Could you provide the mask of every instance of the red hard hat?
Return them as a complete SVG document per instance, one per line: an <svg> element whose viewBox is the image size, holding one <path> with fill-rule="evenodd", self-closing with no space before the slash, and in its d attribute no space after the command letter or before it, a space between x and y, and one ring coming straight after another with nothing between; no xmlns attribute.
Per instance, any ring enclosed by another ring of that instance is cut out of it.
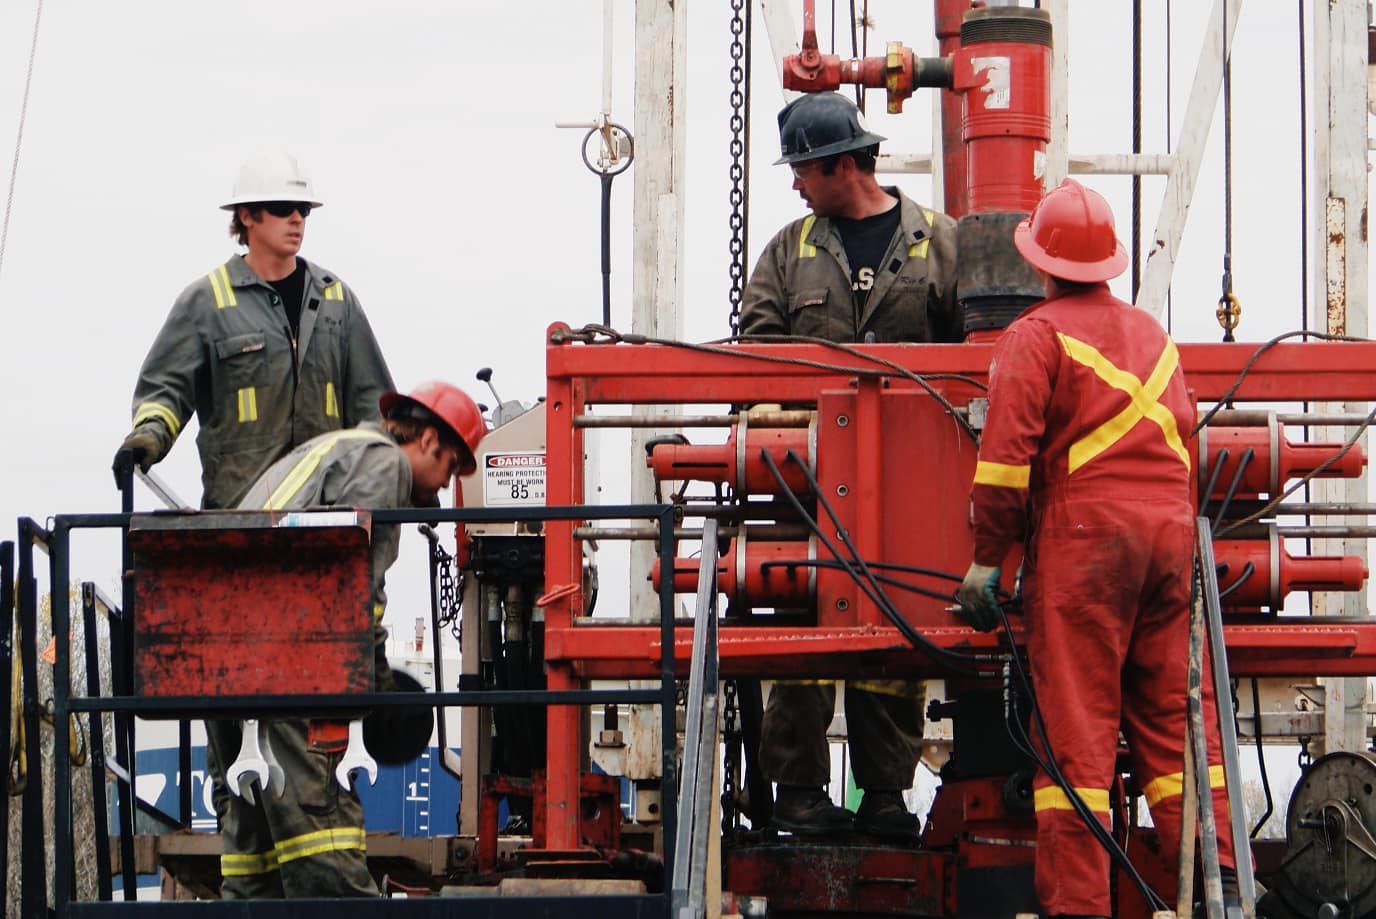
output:
<svg viewBox="0 0 1376 919"><path fill-rule="evenodd" d="M379 405L383 417L408 417L428 423L438 419L468 448L468 455L464 459L458 475L468 475L476 470L476 449L488 429L476 402L462 390L450 384L436 381L423 383L406 395L391 390L380 396ZM425 411L418 414L413 411L418 406Z"/></svg>
<svg viewBox="0 0 1376 919"><path fill-rule="evenodd" d="M1112 211L1103 196L1071 179L1067 179L1043 197L1030 216L1019 223L1014 232L1015 247L1031 265L1057 278L1084 283L1102 281L1115 277L1123 271L1129 261L1126 249L1116 238Z"/></svg>

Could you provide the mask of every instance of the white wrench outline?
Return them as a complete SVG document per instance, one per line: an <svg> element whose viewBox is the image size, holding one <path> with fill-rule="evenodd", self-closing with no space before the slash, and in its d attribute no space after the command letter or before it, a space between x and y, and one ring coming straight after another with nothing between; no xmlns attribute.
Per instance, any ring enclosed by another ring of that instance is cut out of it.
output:
<svg viewBox="0 0 1376 919"><path fill-rule="evenodd" d="M250 773L256 776L260 788L267 788L271 774L269 765L262 753L259 741L259 721L255 719L246 719L241 724L241 746L238 757L226 772L225 782L231 793L238 795L251 804L257 803L253 791L253 778L245 784L244 779Z"/></svg>
<svg viewBox="0 0 1376 919"><path fill-rule="evenodd" d="M364 769L367 773L370 785L376 784L377 766L375 759L367 752L363 737L363 723L360 719L349 722L348 745L342 758L335 771L336 778L340 786L347 790L353 790L351 771L355 769Z"/></svg>

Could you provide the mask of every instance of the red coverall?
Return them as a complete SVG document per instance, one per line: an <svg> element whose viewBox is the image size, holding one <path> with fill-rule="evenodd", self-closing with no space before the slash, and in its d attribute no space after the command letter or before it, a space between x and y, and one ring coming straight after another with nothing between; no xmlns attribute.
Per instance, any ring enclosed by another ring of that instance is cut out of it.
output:
<svg viewBox="0 0 1376 919"><path fill-rule="evenodd" d="M1053 754L1068 782L1107 828L1120 724L1129 742L1132 766L1167 852L1179 852L1194 511L1190 499L1191 431L1195 410L1179 368L1175 344L1151 315L1114 298L1103 282L1043 301L1026 311L998 340L990 370L989 410L972 491L976 564L1000 567L1013 542L1027 538L1024 598L1027 645L1036 696ZM1039 772L1033 786L1037 824L1036 887L1044 915L1110 915L1109 858L1049 776ZM1208 718L1208 748L1221 862L1234 865L1216 719ZM1046 748L1034 729L1033 736L1043 756Z"/></svg>

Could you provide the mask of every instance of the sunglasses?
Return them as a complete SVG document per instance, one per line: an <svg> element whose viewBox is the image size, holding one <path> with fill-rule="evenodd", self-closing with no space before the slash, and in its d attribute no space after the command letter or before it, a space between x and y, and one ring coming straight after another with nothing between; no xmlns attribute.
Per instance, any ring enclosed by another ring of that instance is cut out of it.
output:
<svg viewBox="0 0 1376 919"><path fill-rule="evenodd" d="M274 217L287 218L291 216L293 212L299 212L303 219L309 216L312 210L312 204L305 202L273 201L271 202L263 202L257 205Z"/></svg>

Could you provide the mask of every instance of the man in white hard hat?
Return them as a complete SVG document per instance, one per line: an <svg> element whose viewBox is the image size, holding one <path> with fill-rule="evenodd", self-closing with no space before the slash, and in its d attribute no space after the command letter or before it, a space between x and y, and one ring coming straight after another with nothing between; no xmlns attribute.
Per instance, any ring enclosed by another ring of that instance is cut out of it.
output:
<svg viewBox="0 0 1376 919"><path fill-rule="evenodd" d="M203 508L234 508L257 477L291 449L317 435L376 418L379 395L395 387L381 351L355 294L333 273L298 256L308 216L321 206L309 179L294 157L281 152L256 156L243 163L224 209L232 212L230 235L248 249L191 283L178 298L143 363L134 392L132 429L121 445L145 471L164 457L194 413L200 425L197 441L202 464ZM114 462L118 482L120 453Z"/></svg>

